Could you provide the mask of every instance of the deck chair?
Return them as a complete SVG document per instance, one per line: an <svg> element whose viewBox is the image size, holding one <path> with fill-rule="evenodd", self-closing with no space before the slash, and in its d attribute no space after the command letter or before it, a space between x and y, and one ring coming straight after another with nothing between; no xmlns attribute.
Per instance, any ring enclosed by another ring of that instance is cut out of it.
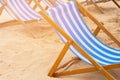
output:
<svg viewBox="0 0 120 80"><path fill-rule="evenodd" d="M120 50L114 49L104 44L97 39L92 33L82 18L77 7L76 2L72 1L70 1L68 2L63 4L56 7L50 8L47 10L47 14L43 11L40 12L40 15L50 23L56 29L57 33L62 40L65 44L64 48L63 48L54 64L51 69L49 73L47 74L50 76L55 76L53 77L62 76L71 75L75 74L91 72L95 71L99 71L104 75L105 75L108 80L116 80L111 74L106 71L108 70L118 68L120 68ZM61 72L57 70L60 63L68 50L69 48L78 58L91 65L91 67L86 68L82 69L62 71Z"/></svg>
<svg viewBox="0 0 120 80"><path fill-rule="evenodd" d="M104 13L101 8L96 4L98 3L107 2L111 0L87 0L83 2L80 2L85 5L88 5L92 4L102 13ZM112 0L113 4L114 2L119 9L120 7L120 5L114 0Z"/></svg>
<svg viewBox="0 0 120 80"><path fill-rule="evenodd" d="M0 22L0 27L8 26L13 25L22 24L26 31L34 38L36 38L36 36L33 32L29 30L29 27L28 29L26 24L34 22L41 22L39 23L43 24L41 23L46 24L46 23L41 17L38 13L39 12L36 12L31 8L27 2L27 0L0 0L0 2L2 5L0 9L1 11L5 9L8 13L8 14L14 18L16 20L11 20L7 22L1 23ZM40 25L43 26L45 25Z"/></svg>

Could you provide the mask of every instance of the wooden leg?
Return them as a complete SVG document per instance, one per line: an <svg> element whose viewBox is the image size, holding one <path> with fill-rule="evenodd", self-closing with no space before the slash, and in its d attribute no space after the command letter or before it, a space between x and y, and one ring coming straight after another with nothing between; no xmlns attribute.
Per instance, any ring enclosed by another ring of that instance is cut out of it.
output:
<svg viewBox="0 0 120 80"><path fill-rule="evenodd" d="M96 36L97 36L100 30L100 29L101 28L97 27L94 32L93 34Z"/></svg>
<svg viewBox="0 0 120 80"><path fill-rule="evenodd" d="M116 7L120 8L120 6L115 0L111 0L118 6Z"/></svg>
<svg viewBox="0 0 120 80"><path fill-rule="evenodd" d="M2 5L0 8L0 14L1 16L2 12L4 9L6 5L6 4L7 3L3 4Z"/></svg>
<svg viewBox="0 0 120 80"><path fill-rule="evenodd" d="M63 49L58 57L56 61L52 67L48 74L48 76L52 76L50 77L54 76L54 74L58 66L62 60L64 56L69 48L70 44L71 46L71 41L68 41L65 45Z"/></svg>
<svg viewBox="0 0 120 80"><path fill-rule="evenodd" d="M99 8L97 4L91 0L91 2L103 15L104 12L100 9L102 8Z"/></svg>

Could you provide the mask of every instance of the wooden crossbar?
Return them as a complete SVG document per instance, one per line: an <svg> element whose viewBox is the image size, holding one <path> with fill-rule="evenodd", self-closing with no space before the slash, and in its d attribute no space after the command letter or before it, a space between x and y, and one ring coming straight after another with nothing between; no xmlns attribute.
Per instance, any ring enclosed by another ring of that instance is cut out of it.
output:
<svg viewBox="0 0 120 80"><path fill-rule="evenodd" d="M55 73L52 75L56 77L60 76L64 76L69 75L78 74L85 73L99 71L94 67L88 67L90 68L85 68L73 70L61 72ZM120 64L113 64L115 65L110 65L104 66L102 67L106 70L110 70L120 68Z"/></svg>

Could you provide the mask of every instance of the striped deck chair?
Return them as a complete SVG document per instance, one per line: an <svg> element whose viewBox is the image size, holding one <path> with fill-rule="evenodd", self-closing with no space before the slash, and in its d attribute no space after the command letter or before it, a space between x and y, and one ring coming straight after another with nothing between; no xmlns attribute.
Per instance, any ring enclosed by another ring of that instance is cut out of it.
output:
<svg viewBox="0 0 120 80"><path fill-rule="evenodd" d="M104 44L95 37L90 30L82 18L81 14L80 14L76 4L77 3L73 1L69 1L69 2L63 4L56 7L50 8L47 11L47 13L43 11L41 13L40 11L41 16L45 19L56 29L57 33L62 40L65 44L64 48L63 48L54 64L51 69L49 73L47 74L50 76L55 76L53 77L62 76L71 75L75 74L91 72L95 71L99 71L104 75L105 75L108 80L116 80L107 70L113 69L120 68L120 50L114 49ZM82 69L70 70L65 71L57 70L60 68L58 67L63 58L68 50L69 49L80 59L90 65L92 66L87 68Z"/></svg>
<svg viewBox="0 0 120 80"><path fill-rule="evenodd" d="M87 5L93 4L101 13L104 13L102 10L96 3L99 3L111 1L111 0L87 0L83 2L82 3L82 4ZM120 5L114 0L112 0L113 2L113 4L114 2L119 9L120 7Z"/></svg>
<svg viewBox="0 0 120 80"><path fill-rule="evenodd" d="M37 36L25 26L27 26L26 23L39 22L41 22L42 25L42 23L45 24L44 22L45 22L41 17L38 12L36 12L31 8L27 2L27 0L0 0L0 2L2 5L2 11L4 7L5 9L8 13L8 14L14 18L15 20L10 21L2 23L0 23L0 27L9 26L11 25L22 24L25 29L29 34L30 32L30 35L34 38Z"/></svg>

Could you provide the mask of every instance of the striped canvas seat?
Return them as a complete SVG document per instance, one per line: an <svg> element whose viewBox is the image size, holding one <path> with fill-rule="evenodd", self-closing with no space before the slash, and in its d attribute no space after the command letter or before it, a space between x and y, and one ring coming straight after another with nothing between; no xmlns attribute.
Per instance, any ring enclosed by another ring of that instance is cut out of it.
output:
<svg viewBox="0 0 120 80"><path fill-rule="evenodd" d="M36 19L39 20L41 19L41 16L36 12L28 5L27 0L6 0L7 4L9 4L11 7L13 11L14 9L14 12L18 15L16 16L20 17L23 21ZM7 11L11 16L15 18L16 17L12 14L14 13L10 13L12 12L7 8L6 9Z"/></svg>
<svg viewBox="0 0 120 80"><path fill-rule="evenodd" d="M60 25L63 30L76 42L91 56L100 64L102 65L106 65L120 63L120 50L118 50L111 48L106 45L102 43L93 35L84 21L79 13L78 9L77 8L75 3L74 2L70 2L68 3L61 5L63 6L58 6L54 8L49 9L47 12L52 19L59 25ZM74 54L78 56L79 58L88 63L91 64L88 60L81 55L72 45L70 48ZM66 40L62 37L61 37L64 42L66 42Z"/></svg>

